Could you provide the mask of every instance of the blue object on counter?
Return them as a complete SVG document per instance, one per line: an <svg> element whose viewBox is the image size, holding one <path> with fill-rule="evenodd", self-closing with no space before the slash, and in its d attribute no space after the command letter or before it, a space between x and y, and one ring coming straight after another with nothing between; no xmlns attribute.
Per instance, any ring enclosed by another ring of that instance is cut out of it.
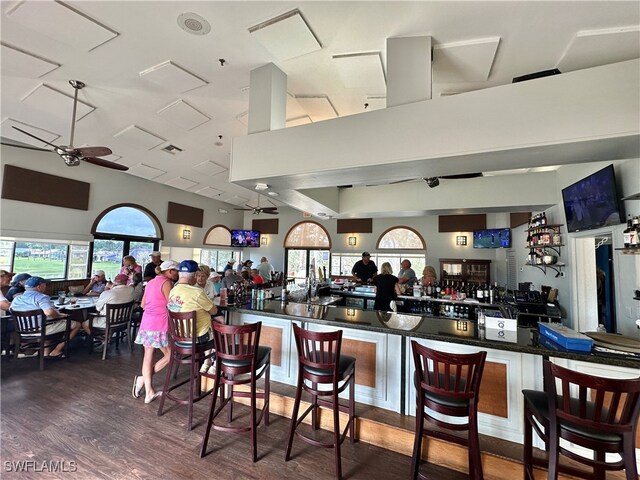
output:
<svg viewBox="0 0 640 480"><path fill-rule="evenodd" d="M545 337L558 344L562 347L570 351L586 352L590 352L593 346L593 340L587 336L558 323L540 323L539 321L538 326L540 334Z"/></svg>

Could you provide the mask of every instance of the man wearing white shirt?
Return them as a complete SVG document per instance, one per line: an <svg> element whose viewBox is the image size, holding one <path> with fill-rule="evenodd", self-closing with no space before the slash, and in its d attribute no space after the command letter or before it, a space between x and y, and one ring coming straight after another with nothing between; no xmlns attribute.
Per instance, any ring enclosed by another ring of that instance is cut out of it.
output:
<svg viewBox="0 0 640 480"><path fill-rule="evenodd" d="M127 285L128 280L128 276L124 274L118 274L113 281L113 285L110 289L103 292L96 301L95 307L98 312L99 316L93 319L93 326L99 328L106 328L106 308L107 304L118 304L131 302L134 298L134 287ZM84 331L90 335L89 321L85 321L82 325Z"/></svg>
<svg viewBox="0 0 640 480"><path fill-rule="evenodd" d="M270 282L272 279L273 266L269 263L267 257L261 257L261 262L257 268L259 274L265 282Z"/></svg>

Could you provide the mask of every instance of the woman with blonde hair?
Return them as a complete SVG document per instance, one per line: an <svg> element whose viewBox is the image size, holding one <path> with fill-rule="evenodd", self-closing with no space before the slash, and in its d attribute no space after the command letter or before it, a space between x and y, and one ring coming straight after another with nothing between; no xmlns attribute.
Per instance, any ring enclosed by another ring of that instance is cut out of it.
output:
<svg viewBox="0 0 640 480"><path fill-rule="evenodd" d="M391 301L395 301L400 293L399 283L398 277L394 276L392 268L389 262L384 262L380 268L380 273L373 278L372 283L375 287L375 294L374 309L386 311L392 310L391 305Z"/></svg>
<svg viewBox="0 0 640 480"><path fill-rule="evenodd" d="M121 274L127 275L128 279L127 285L133 285L134 281L133 276L137 273L142 274L142 269L141 265L137 264L135 257L128 255L122 258L122 263L123 265L120 271L120 275Z"/></svg>
<svg viewBox="0 0 640 480"><path fill-rule="evenodd" d="M421 280L421 285L425 286L430 285L434 285L437 280L437 275L435 270L432 266L426 265L423 270Z"/></svg>

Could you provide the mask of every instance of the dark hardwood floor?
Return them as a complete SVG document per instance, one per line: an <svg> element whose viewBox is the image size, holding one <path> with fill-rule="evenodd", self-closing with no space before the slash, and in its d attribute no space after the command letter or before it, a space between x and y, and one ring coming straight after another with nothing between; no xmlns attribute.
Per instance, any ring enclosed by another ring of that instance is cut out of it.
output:
<svg viewBox="0 0 640 480"><path fill-rule="evenodd" d="M157 416L158 401L147 405L131 396L132 379L141 366L141 346L136 346L132 355L125 346L118 353L111 347L106 362L96 353L90 356L79 339L72 347L70 359L48 361L44 372L39 371L36 358L1 361L1 457L0 478L148 479L172 479L205 478L218 480L245 479L333 479L334 458L332 449L315 448L300 441L294 443L292 461L284 462L289 420L272 414L270 427L259 426L258 435L258 463L250 462L249 434L236 434L212 431L207 457L199 459L199 450L203 432L202 422L208 408L208 400L196 404L194 411L194 430L186 431L186 408L168 403L169 409L161 418ZM343 445L343 477L350 479L403 479L409 477L410 458L364 443L350 444L347 439ZM468 478L461 473L427 464L424 468L434 480L455 480ZM247 407L237 406L233 412L247 419ZM159 389L165 376L157 375L155 384Z"/></svg>

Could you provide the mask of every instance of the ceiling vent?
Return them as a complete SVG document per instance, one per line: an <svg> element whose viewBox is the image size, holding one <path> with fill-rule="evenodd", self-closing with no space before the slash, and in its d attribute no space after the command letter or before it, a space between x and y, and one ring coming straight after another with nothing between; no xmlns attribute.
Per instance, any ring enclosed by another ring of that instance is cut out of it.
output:
<svg viewBox="0 0 640 480"><path fill-rule="evenodd" d="M169 153L174 155L183 151L184 150L174 145L171 145L171 144L162 148L161 150L167 153Z"/></svg>
<svg viewBox="0 0 640 480"><path fill-rule="evenodd" d="M188 13L183 13L178 16L177 22L181 29L182 29L188 33L196 35L204 35L208 34L211 30L211 26L208 21L201 16L195 13L187 12Z"/></svg>

